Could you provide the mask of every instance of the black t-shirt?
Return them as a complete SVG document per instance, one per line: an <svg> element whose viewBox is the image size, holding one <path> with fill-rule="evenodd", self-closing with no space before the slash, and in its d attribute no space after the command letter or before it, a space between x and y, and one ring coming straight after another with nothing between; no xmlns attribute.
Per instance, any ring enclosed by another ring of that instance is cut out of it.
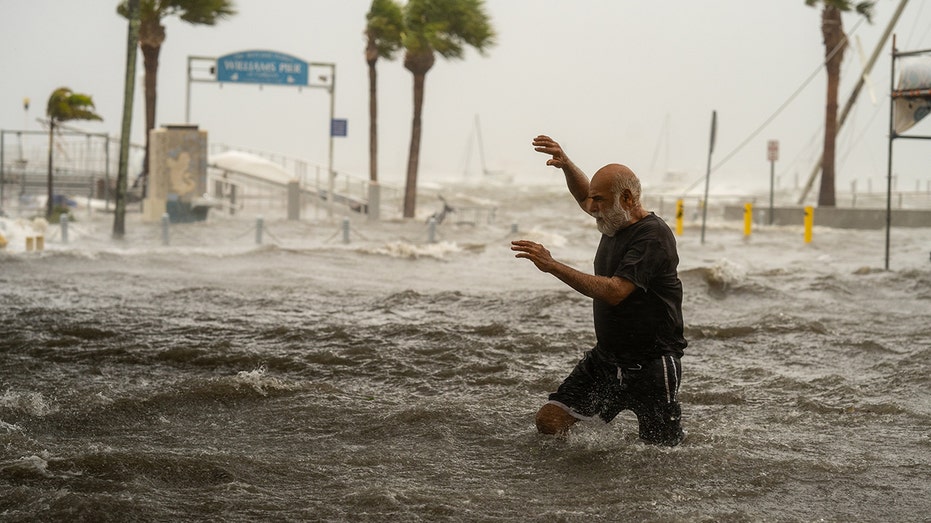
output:
<svg viewBox="0 0 931 523"><path fill-rule="evenodd" d="M597 350L609 361L618 365L633 365L665 355L681 356L687 344L683 334L683 322L681 308L683 292L677 273L678 258L675 239L672 232L663 220L652 214L619 231L612 237L603 235L594 260L594 273L600 276L619 276L633 283L637 288L617 306L595 299L593 305Z"/></svg>

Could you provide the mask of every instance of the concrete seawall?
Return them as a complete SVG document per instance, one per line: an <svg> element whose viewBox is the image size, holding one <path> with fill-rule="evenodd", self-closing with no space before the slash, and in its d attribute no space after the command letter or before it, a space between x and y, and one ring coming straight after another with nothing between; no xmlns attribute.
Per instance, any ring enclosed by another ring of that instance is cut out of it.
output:
<svg viewBox="0 0 931 523"><path fill-rule="evenodd" d="M881 229L886 227L886 209L831 208L827 207L814 207L814 225L817 226L852 229ZM892 209L891 214L891 224L895 227L931 227L931 210L901 209ZM804 207L777 207L773 209L773 225L804 225ZM724 219L729 220L744 220L744 206L729 205L724 207ZM754 223L761 224L769 224L769 207L754 207Z"/></svg>

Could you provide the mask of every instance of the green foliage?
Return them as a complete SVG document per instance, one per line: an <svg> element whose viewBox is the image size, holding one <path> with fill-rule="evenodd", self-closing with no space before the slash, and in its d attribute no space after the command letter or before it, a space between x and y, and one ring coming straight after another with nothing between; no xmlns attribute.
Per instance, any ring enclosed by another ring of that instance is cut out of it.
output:
<svg viewBox="0 0 931 523"><path fill-rule="evenodd" d="M828 7L833 7L843 12L855 11L866 18L868 22L872 22L873 11L876 1L866 1L854 2L850 0L805 0L806 6L815 6L822 4Z"/></svg>
<svg viewBox="0 0 931 523"><path fill-rule="evenodd" d="M421 53L434 51L447 59L462 59L465 46L471 46L482 54L495 43L495 33L485 9L483 0L409 0L404 9L406 31L403 38L404 46L409 53Z"/></svg>
<svg viewBox="0 0 931 523"><path fill-rule="evenodd" d="M367 14L366 34L369 41L375 48L379 57L391 60L402 45L403 26L404 22L402 8L395 0L373 0L370 10Z"/></svg>
<svg viewBox="0 0 931 523"><path fill-rule="evenodd" d="M72 120L102 120L102 118L93 111L94 105L92 98L88 95L77 93L73 93L70 88L64 87L60 87L53 92L48 101L46 113L49 119L55 122L60 122Z"/></svg>
<svg viewBox="0 0 931 523"><path fill-rule="evenodd" d="M236 14L232 0L139 0L140 20L161 19L172 16L177 16L182 20L194 25L214 25L220 20ZM125 18L129 17L128 0L122 0L117 7L117 13Z"/></svg>
<svg viewBox="0 0 931 523"><path fill-rule="evenodd" d="M68 222L74 223L76 220L69 207L65 205L57 205L52 208L50 215L48 215L47 220L50 224L59 224L61 220L62 215L68 215Z"/></svg>

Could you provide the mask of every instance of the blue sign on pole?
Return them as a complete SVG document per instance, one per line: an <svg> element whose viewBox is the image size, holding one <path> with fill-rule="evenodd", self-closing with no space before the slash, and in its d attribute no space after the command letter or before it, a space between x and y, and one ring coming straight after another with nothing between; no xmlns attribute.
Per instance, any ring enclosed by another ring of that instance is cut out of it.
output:
<svg viewBox="0 0 931 523"><path fill-rule="evenodd" d="M308 63L290 55L271 51L244 51L223 56L217 58L217 82L226 82L293 85L308 85Z"/></svg>
<svg viewBox="0 0 931 523"><path fill-rule="evenodd" d="M331 136L343 137L347 136L348 126L348 119L331 119Z"/></svg>

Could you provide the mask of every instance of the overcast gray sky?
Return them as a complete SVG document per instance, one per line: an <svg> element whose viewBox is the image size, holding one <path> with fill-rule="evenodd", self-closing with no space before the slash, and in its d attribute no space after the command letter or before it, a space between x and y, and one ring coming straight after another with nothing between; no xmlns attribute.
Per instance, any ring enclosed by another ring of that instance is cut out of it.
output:
<svg viewBox="0 0 931 523"><path fill-rule="evenodd" d="M737 153L733 153L818 70L824 53L820 30L820 10L806 6L803 0L674 0L656 3L638 0L487 0L487 8L499 37L485 57L469 51L464 61L438 61L427 76L420 178L426 183L462 176L470 164L473 175L479 169L477 148L467 157L476 114L480 117L488 168L513 172L520 180L554 179L555 174L530 147L531 137L543 132L556 138L588 173L609 162L628 163L649 184L660 182L667 171L682 172L688 181L700 179L706 168L711 112L717 110L718 130L713 165L733 155L711 175L713 190L768 187L767 140L781 141L776 173L783 187L804 183L821 149L825 80L822 69L784 111ZM368 172L368 85L363 32L369 0L237 0L238 14L214 27L191 26L173 17L165 20L167 38L161 53L157 123L184 122L187 57L218 56L245 50L273 50L309 61L336 64L335 117L348 119L348 137L335 139L334 168L365 177ZM120 133L127 22L115 13L116 0L0 0L0 70L0 129L39 129L49 94L60 85L92 95L104 122L79 124L90 132ZM210 141L293 155L326 165L329 101L325 90L234 84L193 84L190 120L208 131ZM838 143L838 191L847 191L855 179L860 189L882 190L886 173L891 47L887 43L871 77L876 104L865 89ZM379 62L380 162L382 180L401 181L406 168L412 105L412 79L399 60ZM894 169L901 189L926 188L931 179L931 141L896 140ZM931 0L911 0L896 28L899 50L931 49ZM869 56L900 0L878 0L873 25L846 14L843 27ZM855 46L846 55L841 93L842 104L852 89L862 65ZM132 141L143 141L142 60L139 56ZM931 135L931 123L923 121L909 133ZM23 97L33 100L28 113L23 111Z"/></svg>

